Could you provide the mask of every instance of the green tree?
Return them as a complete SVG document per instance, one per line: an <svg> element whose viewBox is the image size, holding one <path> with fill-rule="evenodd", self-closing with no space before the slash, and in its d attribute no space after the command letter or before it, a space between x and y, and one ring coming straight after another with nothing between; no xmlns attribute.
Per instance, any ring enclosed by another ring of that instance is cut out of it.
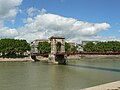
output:
<svg viewBox="0 0 120 90"><path fill-rule="evenodd" d="M71 52L77 52L77 47L75 46L71 46Z"/></svg>
<svg viewBox="0 0 120 90"><path fill-rule="evenodd" d="M61 49L61 43L59 42L58 41L56 45L57 49L57 51L58 53Z"/></svg>
<svg viewBox="0 0 120 90"><path fill-rule="evenodd" d="M14 55L18 55L18 53L21 53L23 55L25 51L26 53L27 49L29 51L30 50L30 46L29 43L26 42L26 40L22 40L12 39L1 39L0 42L0 53L2 53L2 55L9 55L13 56Z"/></svg>
<svg viewBox="0 0 120 90"><path fill-rule="evenodd" d="M84 48L84 51L89 51L87 52L94 51L95 47L95 44L93 42L89 42L84 46L83 50Z"/></svg>
<svg viewBox="0 0 120 90"><path fill-rule="evenodd" d="M87 43L84 47L85 52L86 51L97 52L120 52L120 42L116 41L109 41L107 42L100 42L96 44L91 43L93 42Z"/></svg>
<svg viewBox="0 0 120 90"><path fill-rule="evenodd" d="M65 51L67 52L71 52L71 45L69 43L65 42Z"/></svg>
<svg viewBox="0 0 120 90"><path fill-rule="evenodd" d="M51 52L51 47L50 43L46 42L39 42L38 47L39 53L43 54L47 54Z"/></svg>

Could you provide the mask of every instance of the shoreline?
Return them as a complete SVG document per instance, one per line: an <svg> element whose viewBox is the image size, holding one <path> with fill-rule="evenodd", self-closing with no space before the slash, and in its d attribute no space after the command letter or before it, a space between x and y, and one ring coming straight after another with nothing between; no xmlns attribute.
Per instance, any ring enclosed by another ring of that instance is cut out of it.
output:
<svg viewBox="0 0 120 90"><path fill-rule="evenodd" d="M80 90L119 90L120 88L119 84L120 86L120 81L114 81L116 82L112 82L108 83L95 86L83 89Z"/></svg>
<svg viewBox="0 0 120 90"><path fill-rule="evenodd" d="M2 58L1 56L0 61L1 62L23 62L34 61L31 57L19 58Z"/></svg>
<svg viewBox="0 0 120 90"><path fill-rule="evenodd" d="M106 61L104 60L108 61L112 60L112 61L116 60L114 61L120 61L120 55L71 55L66 58L69 60L75 60L73 59L78 60L85 61L83 60L88 61L86 60L93 61Z"/></svg>
<svg viewBox="0 0 120 90"><path fill-rule="evenodd" d="M67 57L68 62L69 61L74 61L72 60L77 61L75 60L84 61L120 61L120 55L71 55ZM25 62L34 61L29 55L28 57L22 58L5 58L1 57L0 60L0 62ZM49 59L44 57L39 56L37 57L36 57L38 61L46 61Z"/></svg>

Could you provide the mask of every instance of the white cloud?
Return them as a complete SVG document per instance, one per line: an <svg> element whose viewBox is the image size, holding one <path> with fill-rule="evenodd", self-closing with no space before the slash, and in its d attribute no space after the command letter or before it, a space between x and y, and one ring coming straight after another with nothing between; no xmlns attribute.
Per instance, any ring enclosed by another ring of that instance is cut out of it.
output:
<svg viewBox="0 0 120 90"><path fill-rule="evenodd" d="M28 19L23 19L23 22L26 23L32 23L33 21L33 19L31 18L26 18Z"/></svg>
<svg viewBox="0 0 120 90"><path fill-rule="evenodd" d="M28 8L26 12L27 12L28 16L32 16L30 17L34 16L34 14L37 10L38 12L38 9L31 7L29 8Z"/></svg>
<svg viewBox="0 0 120 90"><path fill-rule="evenodd" d="M0 27L0 38L13 38L18 35L18 33L16 29L12 29L7 27L1 26Z"/></svg>
<svg viewBox="0 0 120 90"><path fill-rule="evenodd" d="M120 37L112 36L93 36L95 37L91 38L91 40L102 41L120 41Z"/></svg>
<svg viewBox="0 0 120 90"><path fill-rule="evenodd" d="M42 15L46 13L47 11L47 10L43 8L43 9L40 10L40 14Z"/></svg>
<svg viewBox="0 0 120 90"><path fill-rule="evenodd" d="M68 18L53 14L49 14L48 12L48 14L44 13L45 14L40 14L36 16L33 18L27 18L26 20L26 24L22 27L18 28L18 33L20 34L16 37L14 38L23 38L27 40L31 40L29 41L36 39L40 39L47 38L51 36L65 36L67 40L70 40L76 42L74 41L78 42L82 39L80 38L86 38L86 37L88 38L96 35L100 32L108 29L109 27L110 29L110 25L107 23L92 23L80 21L77 20L72 18Z"/></svg>
<svg viewBox="0 0 120 90"><path fill-rule="evenodd" d="M18 35L18 33L16 29L14 28L10 28L6 26L4 26L4 20L11 20L12 24L13 23L14 25L15 21L14 19L19 10L18 6L21 4L22 0L8 0L10 1L6 0L0 0L0 38L13 38Z"/></svg>
<svg viewBox="0 0 120 90"><path fill-rule="evenodd" d="M93 23L81 21L77 20L73 18L69 18L58 15L46 13L47 11L44 9L42 9L40 10L32 7L27 9L28 18L26 19L24 19L25 25L21 27L17 28L10 28L6 26L4 26L4 20L9 20L9 18L14 25L15 21L14 19L18 12L21 12L22 14L22 10L20 10L18 6L22 3L23 0L0 0L0 38L10 38L25 39L29 41L36 39L46 39L50 37L51 36L65 36L66 39L73 42L80 42L80 40L100 40L104 41L113 40L119 40L120 42L120 38L113 36L106 37L98 36L96 35L100 32L108 29L110 26L109 24L104 22L102 23ZM59 0L62 2L65 0ZM38 14L39 12L39 16ZM120 30L119 31L120 33Z"/></svg>
<svg viewBox="0 0 120 90"><path fill-rule="evenodd" d="M32 17L38 14L39 13L41 14L39 15L45 14L47 12L45 8L44 10L44 8L40 10L36 8L32 7L31 7L26 10L28 11L26 11L29 17Z"/></svg>
<svg viewBox="0 0 120 90"><path fill-rule="evenodd" d="M22 0L8 0L10 1L6 0L0 0L0 19L4 19L2 20L6 19L10 19L15 17L18 11L18 8L17 7L21 4Z"/></svg>
<svg viewBox="0 0 120 90"><path fill-rule="evenodd" d="M92 24L88 23L86 27L81 30L81 31L83 34L84 35L95 35L100 32L109 28L110 28L110 25L106 23L96 24Z"/></svg>
<svg viewBox="0 0 120 90"><path fill-rule="evenodd" d="M96 35L100 32L108 29L111 26L107 23L92 23L80 21L77 20L72 18L69 18L58 15L46 13L47 11L44 9L42 9L40 10L32 7L27 9L28 18L26 19L24 19L25 25L21 27L17 28L10 28L6 26L4 26L4 20L7 19L11 19L11 22L14 24L15 21L13 20L18 12L23 12L17 7L21 4L22 0L9 0L9 3L8 0L0 0L0 34L0 38L12 38L25 39L29 41L36 39L46 39L51 36L65 36L66 39L70 41L78 42L84 38L86 38L91 37Z"/></svg>

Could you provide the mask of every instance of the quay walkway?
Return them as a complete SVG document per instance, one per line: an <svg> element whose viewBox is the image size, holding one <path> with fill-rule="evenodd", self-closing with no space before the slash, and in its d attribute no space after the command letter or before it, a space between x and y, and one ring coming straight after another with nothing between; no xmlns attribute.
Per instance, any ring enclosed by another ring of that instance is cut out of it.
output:
<svg viewBox="0 0 120 90"><path fill-rule="evenodd" d="M79 90L120 90L120 81L115 81L117 82L113 82L109 83L96 86L88 88L82 89Z"/></svg>

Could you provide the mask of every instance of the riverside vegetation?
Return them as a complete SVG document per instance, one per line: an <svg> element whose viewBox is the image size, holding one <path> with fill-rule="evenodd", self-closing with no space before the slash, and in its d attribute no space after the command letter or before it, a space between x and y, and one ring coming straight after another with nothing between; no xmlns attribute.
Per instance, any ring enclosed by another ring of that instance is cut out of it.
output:
<svg viewBox="0 0 120 90"><path fill-rule="evenodd" d="M26 42L28 41L25 40L11 39L1 39L0 42L0 51L1 57L6 58L16 58L21 57L19 58L24 57L26 56L25 53L25 52L30 51L30 44Z"/></svg>
<svg viewBox="0 0 120 90"><path fill-rule="evenodd" d="M96 43L91 42L87 43L84 47L84 51L91 52L120 52L120 42L116 41L110 41L106 42L99 42L95 44Z"/></svg>
<svg viewBox="0 0 120 90"><path fill-rule="evenodd" d="M0 57L11 58L19 57L23 57L27 56L25 54L25 52L30 51L31 47L30 49L30 45L29 42L28 44L26 40L10 39L1 39L0 42ZM96 43L90 42L83 46L84 51L91 52L120 52L120 42L116 41L111 41L107 42L99 42L95 44ZM51 47L50 43L46 42L40 42L38 45L38 49L39 53L44 54L49 54L51 51ZM71 46L69 43L65 42L65 51L68 52L77 52L77 46ZM57 44L57 51L61 50L60 49L60 45L62 44L58 43Z"/></svg>
<svg viewBox="0 0 120 90"><path fill-rule="evenodd" d="M96 44L92 42L88 42L87 44L83 46L84 51L89 52L120 52L120 42L116 41L109 41L107 42L100 42L96 43ZM38 49L40 53L45 54L51 53L50 52L51 50L50 43L46 42L40 42L38 46ZM68 52L77 52L77 47L79 46L72 46L68 43L66 41L65 46L65 51ZM60 49L60 45L61 44L57 43L57 51L61 50Z"/></svg>
<svg viewBox="0 0 120 90"><path fill-rule="evenodd" d="M12 39L1 39L0 42L0 57L5 58L16 58L27 57L27 55L25 55L25 52L29 51L29 53L31 48L29 42L28 44L26 40ZM39 43L37 48L38 48L39 53L44 54L49 54L51 51L51 47L50 43L46 42L41 42ZM71 52L76 50L76 47L75 46L71 47L69 43L65 43L65 49L67 52ZM62 44L58 43L57 45L57 49L59 52L60 49L60 45Z"/></svg>
<svg viewBox="0 0 120 90"><path fill-rule="evenodd" d="M39 53L44 54L49 54L51 51L51 44L47 42L39 42L38 47L38 49ZM77 47L75 46L71 46L69 43L65 42L65 51L68 52L76 52L77 51ZM61 47L61 43L58 42L56 45L57 45L57 51L59 52Z"/></svg>

